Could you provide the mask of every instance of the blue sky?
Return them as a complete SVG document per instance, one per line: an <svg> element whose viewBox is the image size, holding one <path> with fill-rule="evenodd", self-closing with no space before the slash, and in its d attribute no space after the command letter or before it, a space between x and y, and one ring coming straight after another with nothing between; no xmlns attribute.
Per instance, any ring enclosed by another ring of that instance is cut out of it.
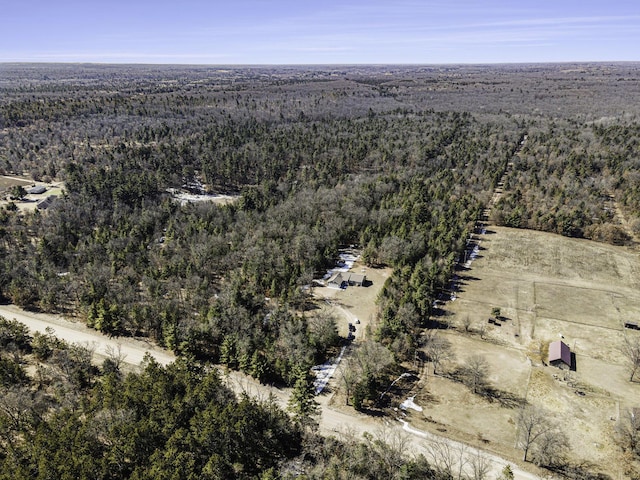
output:
<svg viewBox="0 0 640 480"><path fill-rule="evenodd" d="M383 64L411 63L416 64L591 61L640 61L640 3L636 0L528 0L327 0L323 1L291 0L153 0L0 0L0 62L180 63L185 64Z"/></svg>

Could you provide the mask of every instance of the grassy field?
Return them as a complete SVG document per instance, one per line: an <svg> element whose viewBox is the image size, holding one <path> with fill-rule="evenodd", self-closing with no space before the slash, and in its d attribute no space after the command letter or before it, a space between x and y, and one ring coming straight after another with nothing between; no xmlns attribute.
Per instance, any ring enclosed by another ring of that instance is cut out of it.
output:
<svg viewBox="0 0 640 480"><path fill-rule="evenodd" d="M445 315L453 328L442 332L452 343L455 357L446 367L450 373L469 356L476 353L484 355L490 364L490 384L505 394L505 398L539 405L550 411L569 438L572 462L586 464L615 478L621 478L621 452L614 442L614 428L621 412L632 406L640 406L640 382L630 383L620 350L626 336L640 335L623 327L625 321L637 321L640 317L640 257L634 250L538 232L492 227L488 233L480 236L481 254L466 271L460 272L460 290L455 301L445 304ZM517 460L522 455L516 448L516 416L519 408L506 402L492 401L474 394L462 384L444 376L432 376L426 364L415 400L425 411L409 413L415 426L450 435ZM568 373L546 365L548 343L562 338L576 354L576 370ZM500 307L503 319L498 326L487 322L493 307ZM469 318L471 325L469 333L463 327L464 318Z"/></svg>

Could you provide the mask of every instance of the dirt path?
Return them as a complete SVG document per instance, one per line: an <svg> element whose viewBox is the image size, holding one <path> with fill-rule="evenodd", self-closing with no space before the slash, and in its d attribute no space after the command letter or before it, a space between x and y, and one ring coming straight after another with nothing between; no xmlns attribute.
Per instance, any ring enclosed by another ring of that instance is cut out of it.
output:
<svg viewBox="0 0 640 480"><path fill-rule="evenodd" d="M510 173L514 166L513 161L508 162L505 170L502 175L500 180L496 187L488 204L482 214L482 221L487 224L490 222L491 212L493 208L503 195L504 191L504 184L508 174ZM512 156L514 157L518 155L524 146L527 139L526 133Z"/></svg>
<svg viewBox="0 0 640 480"><path fill-rule="evenodd" d="M625 215L615 197L612 193L609 196L614 208L614 217L619 223L621 227L631 238L635 247L640 243L640 237L635 234Z"/></svg>
<svg viewBox="0 0 640 480"><path fill-rule="evenodd" d="M473 463L478 457L482 458L487 462L488 468L487 474L488 478L498 478L504 468L509 464L516 480L539 480L540 477L532 473L522 470L512 463L496 455L483 451L478 450L456 441L437 436L429 432L422 431L411 427L407 422L401 421L402 429L416 437L425 439L422 445L422 452L417 452L425 454L428 459L434 455L434 451L443 456L442 461L444 462L456 464L462 455L463 467L472 468ZM439 449L428 448L434 445L440 445ZM467 478L473 478L472 474ZM437 462L437 458L433 460Z"/></svg>

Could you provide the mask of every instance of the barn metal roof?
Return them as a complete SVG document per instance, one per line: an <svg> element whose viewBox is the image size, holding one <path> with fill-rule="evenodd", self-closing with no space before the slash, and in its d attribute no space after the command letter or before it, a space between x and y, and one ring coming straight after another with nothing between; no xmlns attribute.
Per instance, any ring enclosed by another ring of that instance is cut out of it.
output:
<svg viewBox="0 0 640 480"><path fill-rule="evenodd" d="M560 341L554 341L549 346L549 363L556 361L561 361L571 367L571 355L570 348L564 342Z"/></svg>

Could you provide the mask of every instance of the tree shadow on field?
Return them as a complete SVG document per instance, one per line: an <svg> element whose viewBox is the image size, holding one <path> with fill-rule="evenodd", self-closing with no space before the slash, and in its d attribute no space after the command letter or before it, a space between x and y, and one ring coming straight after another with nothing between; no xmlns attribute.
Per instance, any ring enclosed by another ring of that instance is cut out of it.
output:
<svg viewBox="0 0 640 480"><path fill-rule="evenodd" d="M559 465L546 467L547 469L560 475L564 478L570 479L591 480L613 480L612 477L603 473L594 472L599 467L595 463L588 461L584 461L580 463L564 463Z"/></svg>
<svg viewBox="0 0 640 480"><path fill-rule="evenodd" d="M445 311L446 315L442 315L443 319L439 320L434 318L431 318L425 322L425 328L433 330L446 330L452 327L450 324L444 317L454 315L450 312L446 312Z"/></svg>
<svg viewBox="0 0 640 480"><path fill-rule="evenodd" d="M460 282L463 283L461 282L479 281L480 279L480 278L469 275L459 275Z"/></svg>
<svg viewBox="0 0 640 480"><path fill-rule="evenodd" d="M367 415L373 417L382 417L387 416L385 412L379 408L377 408L363 407L359 412ZM383 400L383 403L387 403L387 402Z"/></svg>
<svg viewBox="0 0 640 480"><path fill-rule="evenodd" d="M426 404L431 405L436 405L441 403L441 400L432 393L428 391L422 390L419 395L418 402L421 406Z"/></svg>
<svg viewBox="0 0 640 480"><path fill-rule="evenodd" d="M469 282L480 280L476 278L471 276L465 276L463 275L458 277L458 279L456 283L455 292L458 293L462 293L465 291L464 287L469 285Z"/></svg>
<svg viewBox="0 0 640 480"><path fill-rule="evenodd" d="M505 391L492 387L485 388L483 393L490 402L497 402L503 407L512 409L519 408L526 404L526 400L522 397L518 395L511 392Z"/></svg>
<svg viewBox="0 0 640 480"><path fill-rule="evenodd" d="M313 301L307 301L309 302L304 302L301 307L302 307L303 311L312 311L321 309L321 306L318 305L317 302Z"/></svg>

